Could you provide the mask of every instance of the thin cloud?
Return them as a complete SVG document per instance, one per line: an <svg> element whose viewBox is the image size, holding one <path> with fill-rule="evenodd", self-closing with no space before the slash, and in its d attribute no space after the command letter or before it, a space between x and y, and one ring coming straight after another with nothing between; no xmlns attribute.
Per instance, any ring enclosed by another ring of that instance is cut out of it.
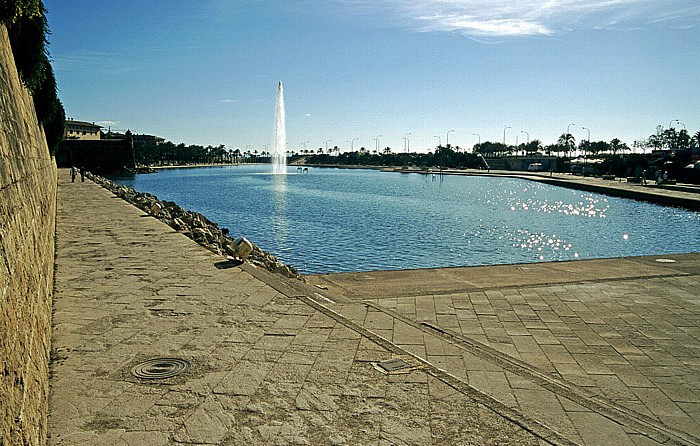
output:
<svg viewBox="0 0 700 446"><path fill-rule="evenodd" d="M660 26L679 29L695 26L695 22L700 22L700 6L696 0L673 0L662 2L655 0L386 0L382 2L375 0L344 0L354 9L361 5L365 8L373 2L384 14L388 11L396 16L396 23L406 23L409 27L421 32L456 32L471 37L491 38L521 36L546 36L574 29L636 29Z"/></svg>

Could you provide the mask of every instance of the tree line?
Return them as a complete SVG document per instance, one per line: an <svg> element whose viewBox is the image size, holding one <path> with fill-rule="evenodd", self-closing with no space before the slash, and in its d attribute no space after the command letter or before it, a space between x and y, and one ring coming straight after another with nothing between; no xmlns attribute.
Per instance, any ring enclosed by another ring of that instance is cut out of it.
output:
<svg viewBox="0 0 700 446"><path fill-rule="evenodd" d="M158 144L152 142L144 143L134 143L134 156L136 165L150 166L169 165L198 164L235 163L240 162L242 154L239 149L233 150L228 149L223 145L216 146L188 145L184 143L175 144L171 141L168 141Z"/></svg>

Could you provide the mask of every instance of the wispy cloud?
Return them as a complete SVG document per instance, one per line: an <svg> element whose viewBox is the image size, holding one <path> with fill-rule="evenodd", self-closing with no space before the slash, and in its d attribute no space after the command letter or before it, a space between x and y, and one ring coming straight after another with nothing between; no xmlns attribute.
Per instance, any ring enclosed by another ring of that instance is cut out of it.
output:
<svg viewBox="0 0 700 446"><path fill-rule="evenodd" d="M235 103L238 101L234 99L223 99L219 102L226 103Z"/></svg>
<svg viewBox="0 0 700 446"><path fill-rule="evenodd" d="M700 22L700 5L697 0L670 0L662 2L655 0L383 0L343 0L353 8L366 7L372 3L384 13L388 12L396 14L397 23L406 23L409 27L422 32L455 32L477 38L486 38L518 36L546 36L574 29L601 29L605 28L634 29L649 27L688 28Z"/></svg>

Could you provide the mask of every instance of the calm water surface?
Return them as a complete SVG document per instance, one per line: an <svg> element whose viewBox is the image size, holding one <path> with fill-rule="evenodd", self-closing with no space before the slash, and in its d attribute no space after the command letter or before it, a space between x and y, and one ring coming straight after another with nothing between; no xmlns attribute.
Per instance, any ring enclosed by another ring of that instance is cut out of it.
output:
<svg viewBox="0 0 700 446"><path fill-rule="evenodd" d="M161 170L157 173L115 178L120 183L177 203L186 209L199 212L231 231L232 236L244 235L259 246L305 273L484 265L679 253L700 251L700 213L509 178L456 176L436 176L311 167L308 175L298 174L295 167L289 167L287 175L271 175L269 165L242 165L236 166Z"/></svg>

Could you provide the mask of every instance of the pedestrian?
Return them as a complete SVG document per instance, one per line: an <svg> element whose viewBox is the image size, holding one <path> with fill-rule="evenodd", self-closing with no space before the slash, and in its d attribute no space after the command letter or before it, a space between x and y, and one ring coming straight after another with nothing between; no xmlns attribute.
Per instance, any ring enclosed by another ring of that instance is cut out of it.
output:
<svg viewBox="0 0 700 446"><path fill-rule="evenodd" d="M83 166L81 166L80 171L81 182L84 182L85 178L85 167Z"/></svg>
<svg viewBox="0 0 700 446"><path fill-rule="evenodd" d="M72 166L70 170L70 173L72 182L75 182L75 180L77 173L77 168L74 166Z"/></svg>

